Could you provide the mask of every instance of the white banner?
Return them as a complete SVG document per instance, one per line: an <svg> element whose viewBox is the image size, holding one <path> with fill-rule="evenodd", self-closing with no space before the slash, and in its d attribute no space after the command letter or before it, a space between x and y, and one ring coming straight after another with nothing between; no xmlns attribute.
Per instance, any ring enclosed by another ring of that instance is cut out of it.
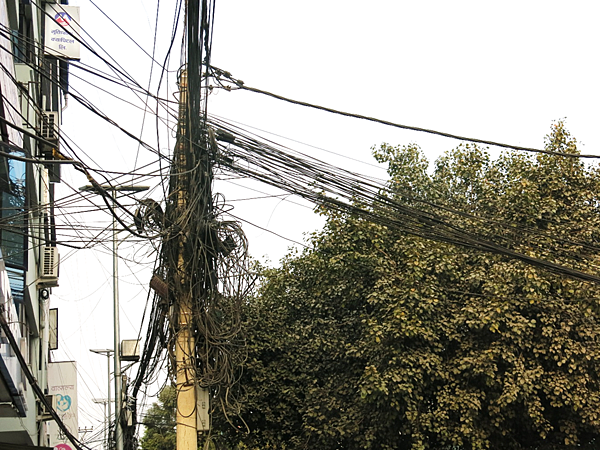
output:
<svg viewBox="0 0 600 450"><path fill-rule="evenodd" d="M49 394L53 395L56 412L73 436L78 437L78 415L77 392L77 375L76 362L69 361L67 362L57 362L48 364L48 384ZM61 450L75 450L75 448L66 437L54 420L48 423L48 428L50 435L50 445L56 449Z"/></svg>
<svg viewBox="0 0 600 450"><path fill-rule="evenodd" d="M64 5L57 3L46 3L45 30L45 50L46 54L63 57L69 59L80 59L80 20L79 7Z"/></svg>

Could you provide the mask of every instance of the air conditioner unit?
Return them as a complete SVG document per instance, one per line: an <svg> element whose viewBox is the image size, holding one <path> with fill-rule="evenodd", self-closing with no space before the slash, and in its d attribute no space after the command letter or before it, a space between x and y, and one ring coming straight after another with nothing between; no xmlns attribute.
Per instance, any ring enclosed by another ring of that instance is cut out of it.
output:
<svg viewBox="0 0 600 450"><path fill-rule="evenodd" d="M59 112L45 111L40 114L40 128L39 132L41 137L46 140L54 143L58 144L59 136L59 125L60 121Z"/></svg>
<svg viewBox="0 0 600 450"><path fill-rule="evenodd" d="M45 111L40 113L40 120L38 132L40 137L46 141L40 143L39 147L41 156L45 159L49 160L54 158L54 154L53 150L59 148L59 140L60 130L59 126L60 122L60 112ZM60 164L47 163L46 166L49 172L50 182L57 183L61 181Z"/></svg>
<svg viewBox="0 0 600 450"><path fill-rule="evenodd" d="M52 395L45 395L46 404L43 402L38 400L38 415L37 419L41 421L45 421L54 420L51 414L51 412L46 405L47 403L55 412L57 405L57 400L56 396Z"/></svg>
<svg viewBox="0 0 600 450"><path fill-rule="evenodd" d="M47 246L43 246L40 265L40 274L41 284L47 287L53 287L58 286L59 260L59 255L57 247Z"/></svg>

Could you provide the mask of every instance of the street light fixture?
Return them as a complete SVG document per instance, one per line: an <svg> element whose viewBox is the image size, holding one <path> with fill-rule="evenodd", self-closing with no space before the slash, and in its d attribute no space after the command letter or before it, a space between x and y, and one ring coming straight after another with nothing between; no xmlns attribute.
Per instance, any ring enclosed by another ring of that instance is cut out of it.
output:
<svg viewBox="0 0 600 450"><path fill-rule="evenodd" d="M110 369L110 356L114 351L111 349L90 349L91 352L102 355L106 355L107 359L107 381L108 383L107 400L104 404L105 408L105 435L106 449L109 450L108 438L109 440L108 431L108 424L110 424L111 410L111 406ZM92 399L96 403L102 403L99 401L97 402L96 399ZM108 405L108 415L106 409Z"/></svg>
<svg viewBox="0 0 600 450"><path fill-rule="evenodd" d="M113 211L112 218L113 244L113 298L114 320L114 369L115 391L115 426L116 450L123 450L123 436L121 424L122 402L122 379L121 372L120 343L119 304L118 279L117 232L115 213ZM117 192L140 192L148 190L149 186L119 185L121 186L101 185L101 190L112 192L112 205L114 210L116 207L116 202ZM87 185L80 188L80 191L99 193L96 186Z"/></svg>
<svg viewBox="0 0 600 450"><path fill-rule="evenodd" d="M114 400L109 397L108 398L96 399L97 398L92 399L93 402L99 404L103 404L104 408L104 432L105 450L110 450L109 439L109 432L108 430L110 422L110 417L107 421L106 409L108 404L110 409L110 403Z"/></svg>
<svg viewBox="0 0 600 450"><path fill-rule="evenodd" d="M108 429L107 422L109 425L111 414L111 403L110 372L110 356L114 351L111 349L90 349L91 352L102 355L106 355L107 359L107 374L108 384L107 401L105 404L105 427L106 449L108 450L109 447L108 442ZM108 415L106 415L106 405L108 405ZM94 398L93 400L95 403L96 401Z"/></svg>

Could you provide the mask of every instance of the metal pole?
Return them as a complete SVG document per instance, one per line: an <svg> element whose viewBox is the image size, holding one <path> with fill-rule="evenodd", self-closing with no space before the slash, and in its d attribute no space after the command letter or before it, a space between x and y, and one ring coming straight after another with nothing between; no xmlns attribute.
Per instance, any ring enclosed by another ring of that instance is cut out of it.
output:
<svg viewBox="0 0 600 450"><path fill-rule="evenodd" d="M107 420L107 404L110 404L110 397L106 399L93 399L91 400L95 403L102 403L104 408L104 446L105 450L109 450L109 443L108 441L109 437L108 428L108 424L111 420Z"/></svg>
<svg viewBox="0 0 600 450"><path fill-rule="evenodd" d="M121 423L122 399L121 361L120 356L120 333L119 310L118 272L117 237L117 231L115 214L113 213L112 217L113 237L113 298L114 320L114 370L115 392L115 426L116 450L123 450L123 437ZM112 198L113 210L116 210L116 190L112 189Z"/></svg>
<svg viewBox="0 0 600 450"><path fill-rule="evenodd" d="M115 430L116 450L123 450L123 436L121 423L122 405L122 380L121 373L120 340L119 303L118 278L118 256L117 252L118 244L117 236L118 234L116 216L115 218L117 204L116 200L117 192L140 192L148 190L149 186L119 186L103 185L99 187L107 191L111 191L113 212L112 217L113 245L113 295L114 339L114 369L115 391ZM89 185L80 188L80 191L96 192L96 187ZM110 398L110 368L109 370L109 400Z"/></svg>
<svg viewBox="0 0 600 450"><path fill-rule="evenodd" d="M105 450L109 450L109 444L108 440L109 438L108 425L109 421L107 419L107 407L110 403L110 397L108 397L106 402L104 402L104 412L105 416L104 425L105 445Z"/></svg>
<svg viewBox="0 0 600 450"><path fill-rule="evenodd" d="M111 447L109 445L110 433L110 427L112 410L111 405L111 393L110 372L111 374L110 367L110 355L111 351L109 349L106 353L107 359L107 375L108 385L107 400L107 404L108 416L107 414L106 440L107 450Z"/></svg>
<svg viewBox="0 0 600 450"><path fill-rule="evenodd" d="M108 440L109 436L108 429L108 425L109 421L107 419L107 407L110 403L110 396L105 403L104 401L104 412L105 416L104 425L105 445L105 450L109 450L109 444Z"/></svg>
<svg viewBox="0 0 600 450"><path fill-rule="evenodd" d="M111 399L110 364L110 356L113 352L113 350L107 349L90 349L90 351L97 354L106 355L107 359L107 381L108 387L107 396L107 400L105 404L105 428L106 450L110 449L109 448L109 441L110 435L108 431L110 426L111 418ZM106 411L108 406L108 415L106 415Z"/></svg>

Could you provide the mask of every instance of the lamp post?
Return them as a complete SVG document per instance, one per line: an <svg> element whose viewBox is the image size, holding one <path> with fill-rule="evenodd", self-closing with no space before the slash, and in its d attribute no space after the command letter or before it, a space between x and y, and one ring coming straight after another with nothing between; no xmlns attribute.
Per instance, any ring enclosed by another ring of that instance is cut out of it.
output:
<svg viewBox="0 0 600 450"><path fill-rule="evenodd" d="M108 425L110 423L110 419L107 420L106 410L108 404L110 408L110 402L111 404L112 400L109 396L109 398L97 399L92 399L93 402L99 404L103 404L104 408L104 434L105 450L109 450L110 446L108 440L109 440Z"/></svg>
<svg viewBox="0 0 600 450"><path fill-rule="evenodd" d="M116 450L123 450L123 436L121 423L122 403L122 384L121 369L120 346L119 300L118 281L117 229L115 214L112 214L113 248L113 299L114 321L114 369L115 391L115 432ZM116 207L116 202L117 192L141 192L150 189L146 186L120 185L121 186L102 185L101 188L112 193L112 200L113 212ZM80 188L80 191L92 192L96 192L96 187L87 185Z"/></svg>
<svg viewBox="0 0 600 450"><path fill-rule="evenodd" d="M111 405L110 370L110 356L114 351L111 349L90 349L91 352L102 355L106 355L107 359L107 377L108 383L107 400L105 404L105 429L106 449L108 450L109 447L108 442L108 428L107 424L110 424L111 410ZM106 407L108 404L108 415L106 415ZM94 403L97 400L93 399Z"/></svg>

